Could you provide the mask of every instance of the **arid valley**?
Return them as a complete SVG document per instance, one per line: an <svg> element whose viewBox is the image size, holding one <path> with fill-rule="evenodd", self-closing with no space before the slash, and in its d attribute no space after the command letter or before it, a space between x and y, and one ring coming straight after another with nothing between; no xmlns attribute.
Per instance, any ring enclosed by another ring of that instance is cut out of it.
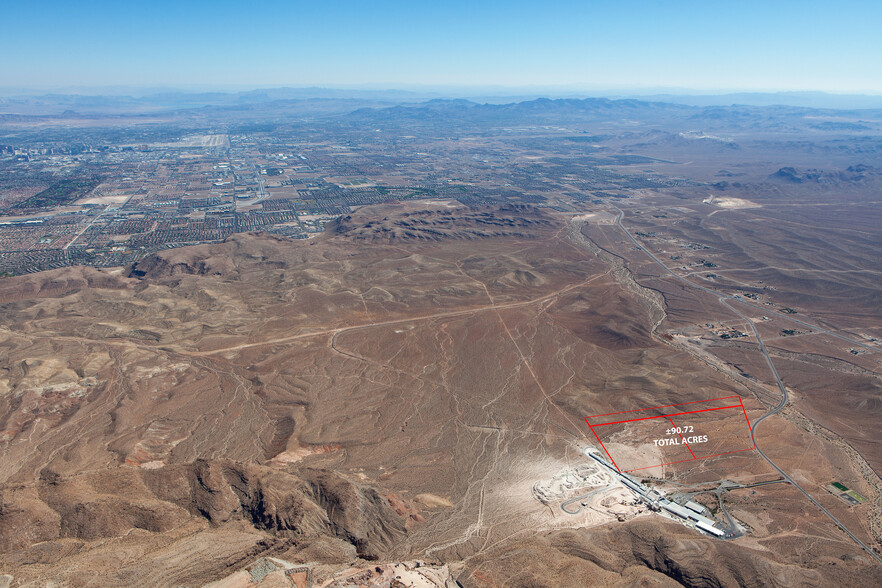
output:
<svg viewBox="0 0 882 588"><path fill-rule="evenodd" d="M142 151L91 148L75 162L69 154L6 158L2 234L32 244L0 251L7 276L0 278L0 575L0 586L161 586L849 586L882 584L882 437L882 263L882 115L877 111L690 107L630 101L539 101L497 106L438 101L404 106L377 105L303 121L288 113L266 130L237 111L225 114L239 130L202 132L217 139L184 141L208 122L186 114L140 121L93 118L4 120L5 141L49 141L52 134L83 133L85 142L110 141L110 130L139 134ZM24 180L26 166L43 166L35 181ZM73 186L69 173L95 179ZM22 129L40 123L40 138Z"/></svg>

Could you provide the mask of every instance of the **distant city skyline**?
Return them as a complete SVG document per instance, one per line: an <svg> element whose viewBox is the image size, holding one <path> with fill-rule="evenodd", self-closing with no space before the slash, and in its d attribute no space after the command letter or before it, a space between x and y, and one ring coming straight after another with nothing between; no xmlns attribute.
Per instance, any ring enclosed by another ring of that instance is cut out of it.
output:
<svg viewBox="0 0 882 588"><path fill-rule="evenodd" d="M811 91L882 94L882 43L877 24L882 21L882 3L850 0L838 2L796 1L722 3L687 1L507 1L423 3L417 2L306 2L270 0L254 4L225 0L134 3L87 0L76 4L51 0L39 3L11 3L3 8L3 33L0 37L0 86L51 91L64 88L155 87L218 89L301 86L396 88L498 88L500 92L533 88L562 92L673 92Z"/></svg>

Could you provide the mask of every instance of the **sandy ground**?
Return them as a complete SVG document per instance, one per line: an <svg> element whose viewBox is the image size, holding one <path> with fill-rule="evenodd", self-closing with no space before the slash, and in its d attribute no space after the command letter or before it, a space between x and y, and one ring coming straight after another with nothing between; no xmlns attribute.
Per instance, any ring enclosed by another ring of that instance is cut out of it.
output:
<svg viewBox="0 0 882 588"><path fill-rule="evenodd" d="M108 196L97 196L80 199L74 202L75 205L98 205L121 204L125 202L130 197L126 195L112 195Z"/></svg>
<svg viewBox="0 0 882 588"><path fill-rule="evenodd" d="M711 196L703 201L703 203L710 204L725 209L759 208L761 206L749 200L733 197L723 197Z"/></svg>

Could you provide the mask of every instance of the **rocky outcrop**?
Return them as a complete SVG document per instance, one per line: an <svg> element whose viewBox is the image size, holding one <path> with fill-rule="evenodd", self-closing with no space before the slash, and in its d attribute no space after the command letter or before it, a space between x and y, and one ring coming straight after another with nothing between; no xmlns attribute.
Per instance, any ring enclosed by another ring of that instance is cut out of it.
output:
<svg viewBox="0 0 882 588"><path fill-rule="evenodd" d="M115 274L88 267L70 267L47 271L21 277L15 280L3 280L0 284L0 304L21 300L62 296L67 293L87 289L125 289L131 286L129 280Z"/></svg>
<svg viewBox="0 0 882 588"><path fill-rule="evenodd" d="M315 500L323 507L329 518L336 535L355 546L359 555L366 559L378 559L382 553L391 549L394 544L404 538L406 531L404 522L390 506L388 501L373 488L360 488L338 473L314 470L307 471Z"/></svg>
<svg viewBox="0 0 882 588"><path fill-rule="evenodd" d="M564 530L552 532L520 543L514 542L483 555L468 564L457 578L461 585L468 587L493 586L502 583L508 586L553 586L575 581L614 586L652 585L688 586L698 588L753 587L788 585L814 586L831 585L859 585L861 581L876 578L875 583L882 580L882 572L867 561L859 562L830 557L822 561L807 561L804 566L785 562L774 550L750 548L733 542L720 541L698 535L675 523L646 518L632 521L628 524L589 530ZM504 568L496 564L502 559L508 562ZM515 576L510 576L512 569L519 571Z"/></svg>
<svg viewBox="0 0 882 588"><path fill-rule="evenodd" d="M121 537L135 529L161 534L191 521L202 519L215 526L244 522L258 530L299 542L310 541L324 537L338 538L353 545L358 555L367 559L378 559L406 535L405 521L376 490L356 484L339 474L322 470L307 470L298 475L256 465L224 461L199 461L151 470L120 468L65 478L46 470L35 487L4 488L0 493L0 552L12 552L28 548L35 543L60 539L90 540Z"/></svg>
<svg viewBox="0 0 882 588"><path fill-rule="evenodd" d="M859 183L876 171L873 167L862 165L854 165L842 170L833 170L811 169L800 170L793 167L783 167L769 176L770 180L786 183L797 184L818 184L832 186Z"/></svg>
<svg viewBox="0 0 882 588"><path fill-rule="evenodd" d="M525 205L507 205L496 207L452 212L441 210L422 210L379 219L366 220L354 215L345 215L327 226L329 235L344 235L347 239L377 242L415 241L470 240L498 237L537 238L536 230L552 226L552 222L541 210Z"/></svg>
<svg viewBox="0 0 882 588"><path fill-rule="evenodd" d="M222 276L226 278L236 278L243 267L251 270L284 267L286 258L296 253L290 246L291 240L266 233L250 232L234 234L221 242L161 251L143 258L129 269L129 277L153 279L190 275L203 276Z"/></svg>

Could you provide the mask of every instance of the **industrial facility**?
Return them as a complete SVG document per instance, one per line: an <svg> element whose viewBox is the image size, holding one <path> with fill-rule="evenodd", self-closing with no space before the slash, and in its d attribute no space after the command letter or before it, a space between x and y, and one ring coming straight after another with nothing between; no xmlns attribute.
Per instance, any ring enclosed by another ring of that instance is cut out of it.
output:
<svg viewBox="0 0 882 588"><path fill-rule="evenodd" d="M646 486L636 481L628 475L619 471L605 459L594 449L589 447L585 451L586 455L594 459L610 472L652 510L676 520L691 528L695 528L709 535L719 538L723 538L730 534L726 530L719 529L717 521L705 515L706 509L699 504L691 500L681 505L666 498L657 491Z"/></svg>

